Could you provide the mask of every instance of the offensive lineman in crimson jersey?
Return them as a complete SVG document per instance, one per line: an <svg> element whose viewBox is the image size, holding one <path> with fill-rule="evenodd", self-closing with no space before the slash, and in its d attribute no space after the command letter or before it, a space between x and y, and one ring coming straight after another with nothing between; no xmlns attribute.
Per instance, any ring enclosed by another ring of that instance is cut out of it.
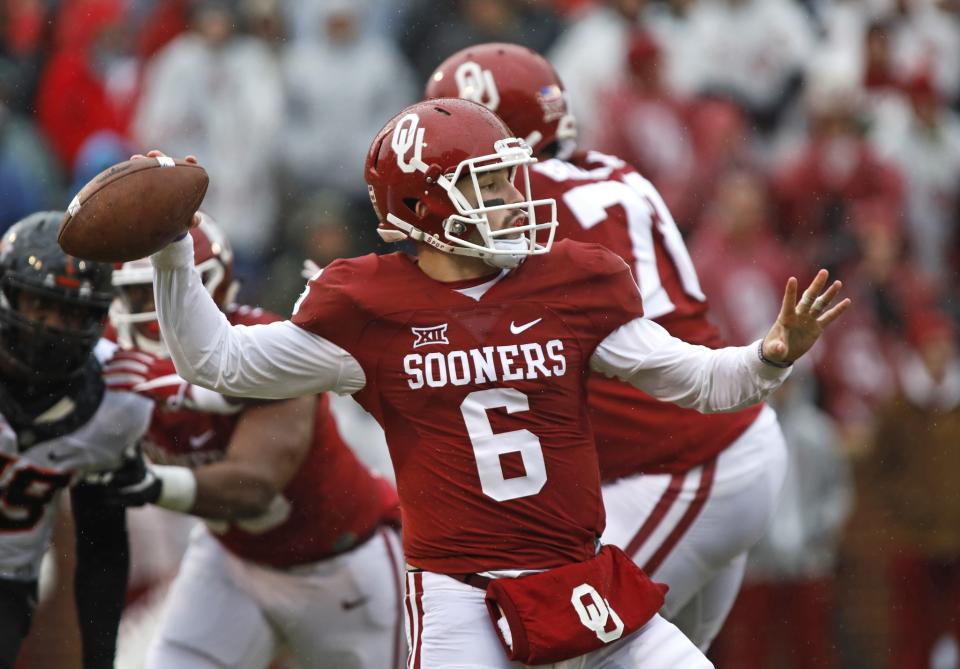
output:
<svg viewBox="0 0 960 669"><path fill-rule="evenodd" d="M647 573L670 586L663 612L704 651L709 647L734 603L745 570L747 551L766 531L786 469L786 447L773 410L760 404L738 412L706 415L663 402L617 379L594 373L588 380L589 412L597 443L607 521L603 540L623 547ZM559 237L601 244L624 259L634 272L643 298L645 315L682 340L715 349L725 344L707 317L708 305L681 235L657 190L630 165L615 157L591 151L575 153L576 123L568 111L562 83L546 59L529 49L514 44L492 43L465 48L444 61L427 82L426 98L457 96L485 104L531 145L542 161L530 169L531 189L539 195L557 199Z"/></svg>
<svg viewBox="0 0 960 669"><path fill-rule="evenodd" d="M310 281L290 321L246 328L232 327L207 296L192 265L190 238L175 242L153 256L158 316L165 339L179 342L172 356L179 373L191 382L234 395L278 398L325 390L353 394L384 426L398 482L408 568L406 606L410 669L469 666L479 669L514 669L516 630L502 606L488 609L480 582L509 580L522 586L544 570L557 577L556 610L540 610L547 620L525 620L541 635L545 625L581 625L601 641L582 652L551 641L582 667L709 667L709 661L674 627L650 610L625 635L622 617L633 604L595 580L573 587L563 574L582 574L606 548L597 548L604 522L595 449L587 415L585 382L590 369L616 375L661 398L706 410L729 410L757 402L779 385L788 372L760 360L757 346L711 350L684 344L642 316L642 302L627 265L602 247L566 241L552 245L555 203L516 190L513 174L533 163L529 148L486 108L464 100L444 99L413 105L394 117L375 138L367 158L366 177L383 238L393 242L410 237L418 243L417 258L394 254L336 261ZM848 306L848 299L828 310L841 285L820 273L796 305L796 280L788 281L782 313L762 343L766 357L775 362L792 361L811 347L825 327ZM638 569L624 584L643 589ZM589 607L579 598L585 587L594 593Z"/></svg>
<svg viewBox="0 0 960 669"><path fill-rule="evenodd" d="M345 666L372 669L401 666L401 548L394 527L400 519L394 487L367 471L340 437L325 394L267 403L229 403L222 395L188 384L177 376L157 327L152 292L153 270L148 260L123 263L112 278L120 293L110 314L122 350L107 365L105 378L110 388L132 390L154 399L158 405L142 447L154 465L137 460L110 482L114 501L126 506L149 502L202 517L207 523L197 527L168 599L163 624L149 652L146 667L190 669L220 667L259 669L267 667L282 643L304 667ZM277 317L262 310L233 304L232 254L226 238L207 215L201 214L202 224L192 230L196 263L207 287L234 326L249 326L277 321Z"/></svg>

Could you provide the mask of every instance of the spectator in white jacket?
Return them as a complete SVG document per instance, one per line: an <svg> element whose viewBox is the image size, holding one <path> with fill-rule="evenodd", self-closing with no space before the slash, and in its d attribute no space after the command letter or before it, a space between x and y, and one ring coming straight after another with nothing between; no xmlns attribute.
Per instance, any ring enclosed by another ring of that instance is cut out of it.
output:
<svg viewBox="0 0 960 669"><path fill-rule="evenodd" d="M906 211L907 233L914 260L933 275L950 282L947 273L957 239L955 218L960 208L960 116L944 104L931 76L921 73L907 83L909 102L899 107L900 113L877 114L872 137L881 155L899 168L906 181Z"/></svg>
<svg viewBox="0 0 960 669"><path fill-rule="evenodd" d="M242 276L255 273L275 236L277 201L275 190L278 137L283 121L283 93L274 56L261 40L236 32L237 17L231 3L223 0L202 0L195 5L191 17L191 29L169 43L148 66L143 92L133 128L136 143L141 146L161 146L173 156L193 152L212 177L203 207L223 225L235 248L237 272Z"/></svg>
<svg viewBox="0 0 960 669"><path fill-rule="evenodd" d="M363 0L328 0L324 2L299 3L301 13L311 21L281 52L282 80L288 104L282 139L283 165L290 183L299 190L334 189L354 199L367 197L363 177L363 165L370 139L389 118L392 110L402 108L417 99L418 86L407 60L393 43L366 29L368 3Z"/></svg>
<svg viewBox="0 0 960 669"><path fill-rule="evenodd" d="M547 56L556 69L568 93L568 103L584 136L591 136L597 121L597 94L601 89L613 86L621 77L625 69L624 64L630 32L636 27L646 4L646 0L603 0L574 19L566 30L559 37Z"/></svg>
<svg viewBox="0 0 960 669"><path fill-rule="evenodd" d="M717 0L697 3L690 15L691 37L699 52L697 62L701 63L699 90L730 95L741 103L760 126L769 129L775 128L784 107L798 89L798 78L804 64L816 50L814 27L809 15L796 3L789 0Z"/></svg>

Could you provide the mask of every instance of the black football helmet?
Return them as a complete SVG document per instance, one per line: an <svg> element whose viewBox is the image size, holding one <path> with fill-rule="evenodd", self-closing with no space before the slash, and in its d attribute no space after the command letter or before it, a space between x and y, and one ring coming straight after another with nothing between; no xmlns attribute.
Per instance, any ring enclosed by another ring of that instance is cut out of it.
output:
<svg viewBox="0 0 960 669"><path fill-rule="evenodd" d="M82 371L102 332L108 309L114 295L111 283L112 265L105 263L86 261L67 255L57 243L58 231L64 212L50 211L35 213L14 224L0 239L0 367L33 382L72 378ZM58 323L48 323L46 318L31 317L21 311L27 297L49 309L55 309L60 317Z"/></svg>

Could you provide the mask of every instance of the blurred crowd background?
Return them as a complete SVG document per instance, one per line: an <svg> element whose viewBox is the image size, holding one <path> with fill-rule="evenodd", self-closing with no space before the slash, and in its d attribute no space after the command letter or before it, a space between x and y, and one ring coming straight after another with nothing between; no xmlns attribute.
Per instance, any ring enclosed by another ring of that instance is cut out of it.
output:
<svg viewBox="0 0 960 669"><path fill-rule="evenodd" d="M718 323L733 344L758 338L776 315L786 278L795 273L804 282L822 265L843 279L855 305L775 399L791 450L791 468L775 524L756 550L738 603L711 654L718 667L958 667L960 654L960 363L956 346L960 287L960 0L79 0L0 0L0 231L37 208L62 209L84 183L103 168L151 147L178 156L193 152L212 177L204 206L233 238L245 299L287 314L303 284L301 264L380 250L361 170L370 139L390 115L418 98L433 67L456 49L493 39L523 44L548 55L567 86L581 128L581 147L611 152L631 162L660 189L684 232ZM41 660L35 643L32 666L54 666Z"/></svg>

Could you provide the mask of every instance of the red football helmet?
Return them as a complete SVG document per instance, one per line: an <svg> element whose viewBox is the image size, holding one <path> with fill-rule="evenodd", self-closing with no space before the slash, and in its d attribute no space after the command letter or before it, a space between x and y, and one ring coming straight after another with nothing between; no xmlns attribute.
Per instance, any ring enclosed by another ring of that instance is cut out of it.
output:
<svg viewBox="0 0 960 669"><path fill-rule="evenodd" d="M528 48L508 43L488 43L462 49L445 60L428 79L424 98L458 97L479 102L499 115L515 134L523 138L532 147L536 156L568 158L575 149L577 130L575 118L570 112L564 87L553 67L545 58Z"/></svg>
<svg viewBox="0 0 960 669"><path fill-rule="evenodd" d="M138 348L161 358L169 355L160 335L156 312L153 302L153 267L149 257L123 263L114 269L112 280L118 294L110 309L110 320L117 333L117 342L123 349ZM200 273L205 287L220 308L224 309L233 302L239 286L233 277L233 250L223 232L208 214L199 211L200 225L189 230L193 240L195 265Z"/></svg>
<svg viewBox="0 0 960 669"><path fill-rule="evenodd" d="M530 192L526 169L536 161L529 146L522 140L514 138L501 120L481 105L456 98L420 102L409 107L390 120L373 141L366 160L365 175L371 200L380 222L379 233L384 240L394 242L408 237L448 253L483 258L488 264L501 267L515 267L525 256L549 252L556 227L556 202L551 199L534 200ZM518 203L505 203L501 200L484 203L478 182L478 174L505 169L510 169L509 178L515 183L516 169L523 169L524 198ZM524 224L495 231L491 229L487 213L507 209L521 210L526 219ZM473 206L456 185L463 176L471 178L477 205ZM538 230L548 230L548 238L544 244L537 243ZM478 231L480 240L470 239L473 227ZM537 209L549 220L538 223Z"/></svg>

